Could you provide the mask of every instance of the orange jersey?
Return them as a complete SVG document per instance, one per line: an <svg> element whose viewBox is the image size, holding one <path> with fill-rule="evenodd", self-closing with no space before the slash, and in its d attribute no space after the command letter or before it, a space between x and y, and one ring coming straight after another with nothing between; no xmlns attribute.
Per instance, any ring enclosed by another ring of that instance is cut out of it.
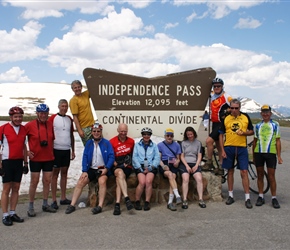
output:
<svg viewBox="0 0 290 250"><path fill-rule="evenodd" d="M225 115L225 112L230 105L230 101L232 100L232 97L223 92L218 98L214 99L213 98L213 94L212 96L211 105L210 103L211 111L211 121L214 122L221 122L223 119Z"/></svg>

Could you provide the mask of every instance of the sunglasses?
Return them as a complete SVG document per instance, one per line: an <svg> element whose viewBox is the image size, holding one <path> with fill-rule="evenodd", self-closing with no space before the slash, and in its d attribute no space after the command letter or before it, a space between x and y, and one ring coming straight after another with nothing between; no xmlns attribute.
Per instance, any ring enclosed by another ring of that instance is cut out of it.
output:
<svg viewBox="0 0 290 250"><path fill-rule="evenodd" d="M240 108L238 107L230 107L230 109L231 109L234 110L232 109L238 110Z"/></svg>
<svg viewBox="0 0 290 250"><path fill-rule="evenodd" d="M221 88L223 86L221 85L213 85L213 88Z"/></svg>
<svg viewBox="0 0 290 250"><path fill-rule="evenodd" d="M151 136L151 134L149 133L143 133L142 136Z"/></svg>
<svg viewBox="0 0 290 250"><path fill-rule="evenodd" d="M173 135L169 134L167 134L166 137L172 137L173 139Z"/></svg>

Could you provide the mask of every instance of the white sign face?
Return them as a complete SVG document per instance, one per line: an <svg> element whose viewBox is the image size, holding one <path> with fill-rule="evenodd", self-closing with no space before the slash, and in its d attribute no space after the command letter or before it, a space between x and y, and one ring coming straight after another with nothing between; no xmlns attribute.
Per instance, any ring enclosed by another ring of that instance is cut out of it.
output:
<svg viewBox="0 0 290 250"><path fill-rule="evenodd" d="M210 68L204 68L172 74L163 77L147 78L94 69L85 69L83 74L99 121L104 127L103 133L105 138L111 138L117 134L117 127L119 123L126 123L129 128L129 136L134 137L141 137L141 128L150 127L156 136L164 136L164 132L166 128L170 128L174 130L175 140L182 140L184 131L189 125L198 131L201 121L201 117L203 114L210 95L212 79L216 76L215 71Z"/></svg>
<svg viewBox="0 0 290 250"><path fill-rule="evenodd" d="M170 128L175 131L174 136L174 140L182 140L184 131L186 127L191 126L197 131L200 125L201 121L201 117L205 111L186 111L182 112L178 111L156 111L152 112L148 111L125 111L121 112L117 111L96 111L97 116L99 122L104 126L103 132L104 138L111 138L117 134L117 127L119 123L126 123L129 128L128 135L135 138L141 136L141 129L145 127L149 127L153 130L153 135L160 136L164 136L164 132L166 128Z"/></svg>

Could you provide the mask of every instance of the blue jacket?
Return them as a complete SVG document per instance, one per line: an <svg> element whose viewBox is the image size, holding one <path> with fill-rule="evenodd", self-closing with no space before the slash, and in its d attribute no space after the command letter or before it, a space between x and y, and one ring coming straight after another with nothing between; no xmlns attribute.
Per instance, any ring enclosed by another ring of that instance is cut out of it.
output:
<svg viewBox="0 0 290 250"><path fill-rule="evenodd" d="M152 167L153 165L155 169L156 168L159 166L160 162L160 156L159 151L157 145L153 142L151 140L145 155L145 149L143 143L143 139L141 139L137 144L136 142L134 147L133 154L133 158L132 160L133 166L135 169L139 169L142 173L143 171L142 167L141 169L141 164L144 164L144 160L146 156L148 163L148 167L149 165L148 169L150 171L152 171Z"/></svg>
<svg viewBox="0 0 290 250"><path fill-rule="evenodd" d="M101 151L105 166L108 170L109 173L109 171L113 165L115 160L114 153L112 146L109 141L103 138L99 141L99 146ZM82 165L82 172L87 172L92 165L93 154L94 146L94 139L87 141L83 154Z"/></svg>

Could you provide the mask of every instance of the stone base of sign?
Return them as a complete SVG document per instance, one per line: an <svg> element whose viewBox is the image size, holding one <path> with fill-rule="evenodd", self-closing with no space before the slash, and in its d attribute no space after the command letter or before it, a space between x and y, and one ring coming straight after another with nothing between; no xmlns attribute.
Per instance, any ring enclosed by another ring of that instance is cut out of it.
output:
<svg viewBox="0 0 290 250"><path fill-rule="evenodd" d="M209 172L202 172L204 192L203 190L203 199L205 200L222 201L222 190L221 177L213 174ZM153 203L157 203L161 204L167 202L169 197L169 183L167 178L165 178L159 174L157 174L154 179L153 184L153 190L150 202ZM109 176L107 183L107 193L104 204L108 205L110 204L114 204L116 195L116 182L114 176ZM96 206L98 201L97 197L98 189L98 185L93 182L89 184L89 190L87 202L87 206L94 207ZM133 173L127 178L128 195L131 201L135 201L135 191L138 184L138 180L136 175ZM188 201L197 201L198 197L195 180L191 177L189 182ZM181 196L182 196L182 179L180 175L178 175L177 178L178 189ZM144 191L141 199L144 201L145 199L145 194Z"/></svg>

